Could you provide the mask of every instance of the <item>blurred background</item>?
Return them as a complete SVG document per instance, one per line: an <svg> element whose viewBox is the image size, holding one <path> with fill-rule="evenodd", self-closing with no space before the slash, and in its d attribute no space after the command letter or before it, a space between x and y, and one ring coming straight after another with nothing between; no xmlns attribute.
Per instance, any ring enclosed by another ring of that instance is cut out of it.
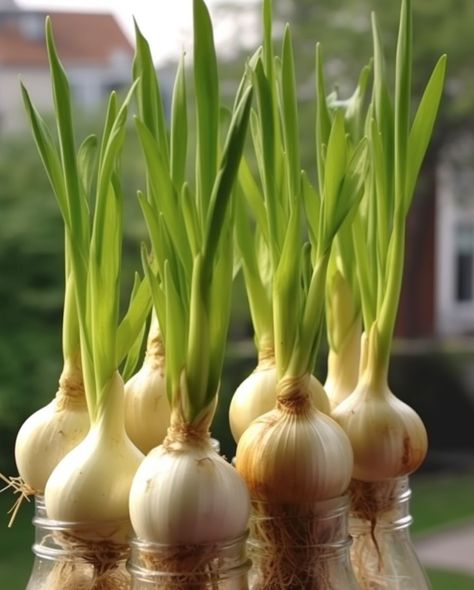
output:
<svg viewBox="0 0 474 590"><path fill-rule="evenodd" d="M456 564L442 548L445 560L423 553L427 543L440 538L459 557L463 531L474 529L474 239L474 35L474 3L468 0L414 0L414 97L425 83L440 54L448 53L448 77L439 121L423 170L409 222L404 286L390 377L391 389L419 412L427 427L431 448L425 465L412 479L414 532L435 590L474 588L474 539L471 535L471 558ZM111 89L125 90L129 85L133 53L132 16L129 2L46 0L0 0L0 473L16 475L13 456L15 434L24 419L54 396L61 367L61 322L63 291L63 226L24 116L18 81L20 75L41 113L51 112L50 82L43 33L45 14L51 14L59 51L68 72L76 108L77 140L99 129L105 101ZM337 88L342 98L350 95L360 70L371 56L370 11L378 13L389 69L393 66L399 3L375 0L274 0L276 45L286 20L292 24L299 92L301 150L305 167L314 175L314 46L320 40L325 58L328 89ZM230 101L248 55L260 44L260 0L209 0L221 65L221 94ZM191 0L152 3L140 0L133 2L133 12L152 48L165 98L169 101L177 59L191 44ZM236 450L228 429L227 408L233 391L255 366L255 355L245 293L239 276L234 293L232 324L219 408L213 430L228 458ZM0 588L24 589L31 564L31 505L25 508L10 531L6 511L13 501L8 491L0 496ZM123 161L126 208L124 248L124 300L135 268L140 268L139 243L146 236L134 193L145 184L140 151L131 125ZM325 379L325 348L323 344L315 375Z"/></svg>

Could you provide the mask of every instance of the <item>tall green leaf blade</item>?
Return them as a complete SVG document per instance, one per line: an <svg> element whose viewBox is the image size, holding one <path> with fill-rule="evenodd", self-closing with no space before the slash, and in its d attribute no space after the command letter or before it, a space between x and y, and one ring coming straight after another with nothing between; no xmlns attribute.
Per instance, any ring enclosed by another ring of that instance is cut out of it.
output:
<svg viewBox="0 0 474 590"><path fill-rule="evenodd" d="M96 163L98 141L96 135L89 135L80 145L77 156L78 168L84 191L86 195L90 195L93 186Z"/></svg>
<svg viewBox="0 0 474 590"><path fill-rule="evenodd" d="M415 117L410 133L408 143L408 158L405 215L407 214L413 197L416 181L432 134L440 103L443 90L446 70L446 57L445 55L440 58L435 67L428 83L426 87Z"/></svg>
<svg viewBox="0 0 474 590"><path fill-rule="evenodd" d="M283 40L282 61L281 82L283 129L286 156L288 160L289 177L292 196L296 196L299 192L300 188L300 172L301 166L300 161L299 138L298 133L299 127L298 118L295 75L293 50L290 29L288 25L285 29Z"/></svg>
<svg viewBox="0 0 474 590"><path fill-rule="evenodd" d="M70 233L72 231L70 215L66 188L59 154L53 140L48 128L44 120L34 106L24 85L21 83L21 90L26 112L29 118L35 142L47 175L55 196L64 221Z"/></svg>
<svg viewBox="0 0 474 590"><path fill-rule="evenodd" d="M247 130L252 98L252 89L250 86L243 96L239 105L234 113L227 137L209 205L203 254L203 264L209 277L217 250L221 235L225 217L228 209L228 203L239 167Z"/></svg>
<svg viewBox="0 0 474 590"><path fill-rule="evenodd" d="M194 78L196 102L197 148L197 179L196 183L198 200L202 220L205 220L209 201L211 196L218 163L219 119L219 105L217 65L212 26L208 10L203 0L193 0L194 38Z"/></svg>
<svg viewBox="0 0 474 590"><path fill-rule="evenodd" d="M258 226L267 243L270 244L270 240L267 215L266 211L264 198L258 185L253 176L246 158L243 154L241 161L238 175L239 183L242 189L242 193L247 201Z"/></svg>
<svg viewBox="0 0 474 590"><path fill-rule="evenodd" d="M145 320L142 325L135 339L131 338L127 343L129 347L121 373L124 382L127 382L134 374L138 366L143 347L147 325ZM127 313L129 313L133 305L134 300L138 295L141 282L140 276L136 272L134 276L134 281L130 297ZM117 342L117 348L119 348L119 339L120 333L118 333Z"/></svg>
<svg viewBox="0 0 474 590"><path fill-rule="evenodd" d="M402 0L400 18L399 34L397 44L395 86L395 155L394 161L395 175L395 209L397 216L399 210L403 211L405 200L408 147L408 140L410 117L411 87L412 49L412 19L411 0Z"/></svg>
<svg viewBox="0 0 474 590"><path fill-rule="evenodd" d="M135 81L140 80L137 95L138 109L141 118L156 140L163 155L163 160L168 163L169 159L168 137L164 107L160 86L153 61L149 45L147 41L142 34L136 22L135 27L136 49L133 66L133 75Z"/></svg>
<svg viewBox="0 0 474 590"><path fill-rule="evenodd" d="M253 238L244 204L243 190L237 191L235 225L235 233L237 246L242 259L242 264L252 321L255 331L257 342L260 343L265 337L273 336L272 302L266 290L261 276L257 259L257 253L256 242Z"/></svg>
<svg viewBox="0 0 474 590"><path fill-rule="evenodd" d="M171 177L175 186L179 192L185 180L187 152L188 131L187 118L187 107L186 92L185 73L184 54L180 61L175 81L172 102L171 131Z"/></svg>
<svg viewBox="0 0 474 590"><path fill-rule="evenodd" d="M324 178L325 174L324 169L324 146L327 146L331 130L331 119L326 98L326 92L323 69L323 61L321 48L318 42L316 46L316 102L317 106L316 115L316 159L318 179L319 193L323 194Z"/></svg>
<svg viewBox="0 0 474 590"><path fill-rule="evenodd" d="M322 242L324 247L328 247L335 232L334 228L337 223L338 217L338 199L343 179L346 171L347 149L347 142L344 124L344 116L341 110L336 112L329 136L325 167L324 180L323 205L324 217L324 236L322 236Z"/></svg>

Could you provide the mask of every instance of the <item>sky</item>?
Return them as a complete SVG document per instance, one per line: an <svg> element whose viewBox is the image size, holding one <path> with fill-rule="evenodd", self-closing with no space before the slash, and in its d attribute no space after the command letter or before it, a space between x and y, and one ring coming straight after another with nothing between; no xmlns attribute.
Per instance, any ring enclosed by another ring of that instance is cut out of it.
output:
<svg viewBox="0 0 474 590"><path fill-rule="evenodd" d="M157 64L179 56L183 50L189 51L192 27L192 0L17 0L17 4L22 8L89 11L106 11L114 13L125 31L133 39L133 17L134 15L142 32L148 40L155 60ZM217 45L225 49L226 43L235 25L235 19L216 18L219 0L206 0L214 23L214 34ZM248 44L257 43L255 28L255 19L245 15L246 11L242 10L240 17L240 26L248 31ZM257 0L239 0L242 4L242 8L254 4Z"/></svg>

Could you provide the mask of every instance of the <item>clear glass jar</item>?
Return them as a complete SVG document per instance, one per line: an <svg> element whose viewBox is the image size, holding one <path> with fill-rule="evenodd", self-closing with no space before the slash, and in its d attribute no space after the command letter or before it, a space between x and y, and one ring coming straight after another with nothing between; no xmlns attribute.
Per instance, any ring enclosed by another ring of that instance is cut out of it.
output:
<svg viewBox="0 0 474 590"><path fill-rule="evenodd" d="M351 566L349 552L351 541L348 532L349 498L344 496L293 509L288 506L277 506L262 502L254 502L250 525L249 554L252 564L249 578L251 590L358 590L359 588Z"/></svg>
<svg viewBox="0 0 474 590"><path fill-rule="evenodd" d="M250 565L246 552L246 544L247 534L225 543L209 545L172 546L146 542L136 539L131 542L131 556L128 564L128 568L132 576L132 590L248 590L248 581L247 576Z"/></svg>
<svg viewBox="0 0 474 590"><path fill-rule="evenodd" d="M129 546L116 543L107 539L108 535L100 539L84 540L86 531L90 534L91 526L86 524L57 522L47 518L43 498L36 496L35 501L35 514L33 521L35 528L35 541L32 549L35 556L32 572L26 590L130 590L130 576L126 569L126 560L129 554ZM110 523L110 536L119 528L123 528L123 523Z"/></svg>
<svg viewBox="0 0 474 590"><path fill-rule="evenodd" d="M351 486L352 503L350 521L350 532L353 538L351 557L354 570L361 590L429 590L431 586L415 552L410 536L409 528L412 522L409 505L411 494L408 476L382 482L354 482Z"/></svg>

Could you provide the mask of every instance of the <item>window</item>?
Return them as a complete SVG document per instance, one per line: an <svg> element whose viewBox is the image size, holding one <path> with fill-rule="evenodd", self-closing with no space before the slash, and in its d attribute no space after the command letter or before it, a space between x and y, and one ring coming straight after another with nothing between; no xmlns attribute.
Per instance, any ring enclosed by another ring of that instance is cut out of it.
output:
<svg viewBox="0 0 474 590"><path fill-rule="evenodd" d="M461 223L457 226L455 238L455 300L458 302L473 302L474 298L474 224Z"/></svg>

